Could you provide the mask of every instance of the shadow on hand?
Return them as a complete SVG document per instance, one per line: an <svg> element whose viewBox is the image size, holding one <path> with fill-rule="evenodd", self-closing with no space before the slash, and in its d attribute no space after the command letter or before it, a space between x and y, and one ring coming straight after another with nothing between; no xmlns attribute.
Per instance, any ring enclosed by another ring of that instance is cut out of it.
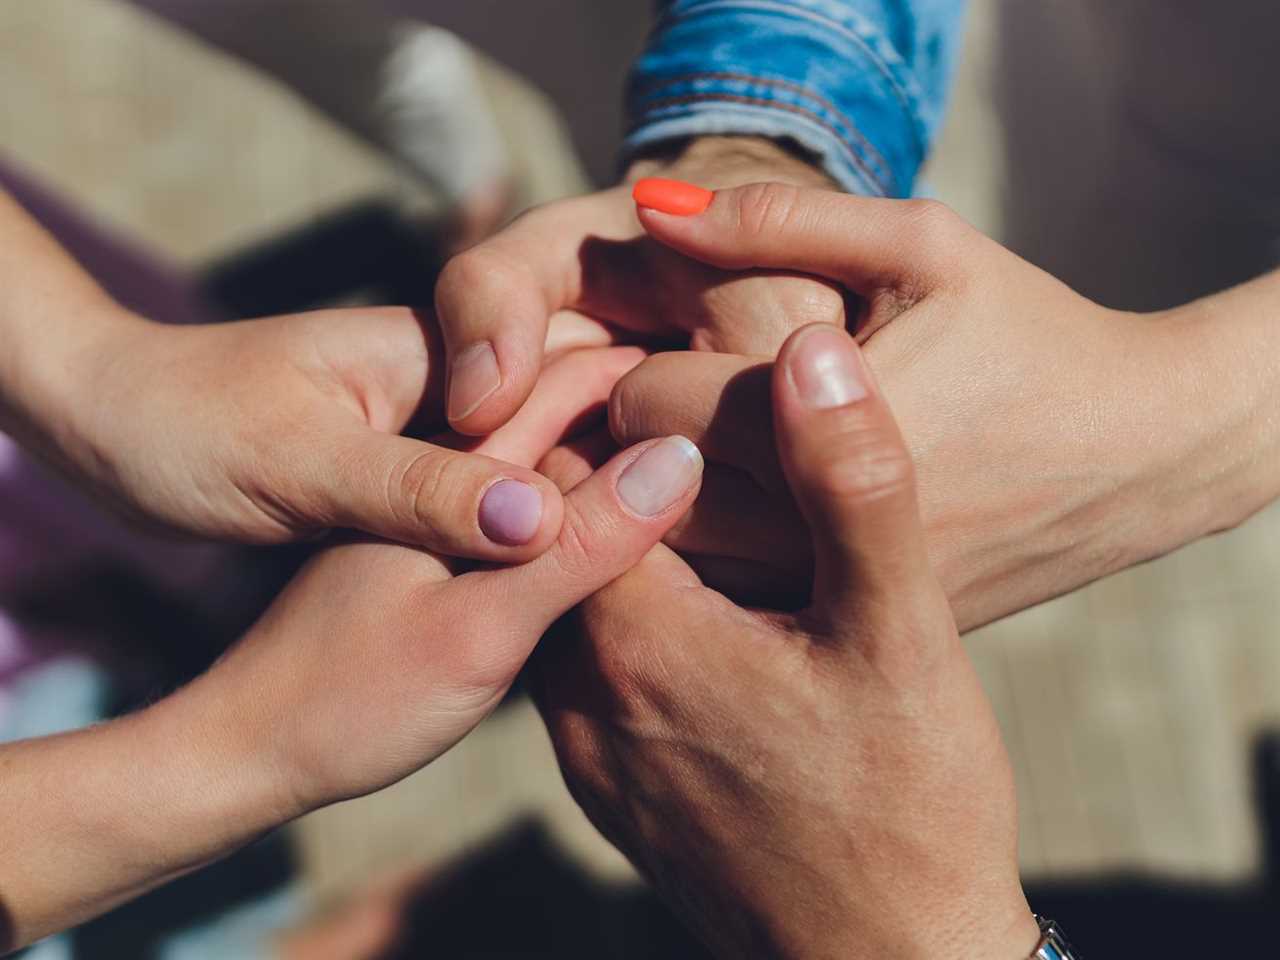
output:
<svg viewBox="0 0 1280 960"><path fill-rule="evenodd" d="M726 539L726 548L720 553L681 554L706 585L722 593L739 605L788 612L804 608L812 598L813 560L809 533L794 501L777 458L772 401L772 363L762 363L741 372L727 381L710 419L702 445L708 456L708 478L704 486L714 487L716 471L732 471L742 475L760 499L758 510L744 510L736 530L721 526L718 535ZM786 550L768 549L746 532L767 512L786 518L787 524L770 523L773 528L786 527L794 540ZM736 464L716 462L716 450L741 451L755 466L750 471ZM733 550L728 542L741 537L745 549ZM696 523L702 504L695 503L689 519ZM744 559L744 553L755 553L755 559ZM715 495L710 488L702 496Z"/></svg>
<svg viewBox="0 0 1280 960"><path fill-rule="evenodd" d="M860 299L832 282L792 271L756 269L725 271L691 259L646 237L613 241L591 235L582 242L578 253L581 281L578 309L619 330L631 331L657 348L706 350L773 357L791 333L812 323L856 324L863 311Z"/></svg>

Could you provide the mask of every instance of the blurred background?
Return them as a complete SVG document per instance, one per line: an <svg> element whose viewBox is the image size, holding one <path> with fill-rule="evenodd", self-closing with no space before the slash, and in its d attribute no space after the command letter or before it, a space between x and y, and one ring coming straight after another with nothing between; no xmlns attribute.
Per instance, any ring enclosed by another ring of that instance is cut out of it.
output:
<svg viewBox="0 0 1280 960"><path fill-rule="evenodd" d="M607 184L614 176L623 77L651 22L649 0L277 0L3 0L0 4L0 176L119 296L154 316L180 321L263 314L359 300L426 300L441 259L459 232L455 195L364 127L370 64L386 54L378 35L351 24L403 16L448 28L478 50L480 86L504 145L500 210L475 214L482 224L526 206ZM1280 720L1280 512L1272 510L1242 528L972 635L968 640L1014 756L1022 815L1021 856L1034 907L1063 921L1088 955L1118 954L1125 932L1146 945L1160 926L1181 957L1225 922L1240 930L1271 915L1270 800L1280 796L1280 756L1266 735ZM1253 276L1277 262L1280 194L1270 177L1280 150L1280 108L1258 93L1272 89L1280 10L1269 0L1207 6L1187 0L975 1L949 122L923 184L978 226L1105 304L1136 309L1164 307ZM517 697L438 764L379 796L323 811L235 859L210 880L197 877L31 954L35 957L239 957L260 929L278 929L277 949L295 957L414 957L413 932L431 929L438 956L699 956L569 800L533 707ZM57 662L9 670L17 681L0 699L0 736L25 736L123 708L198 667L247 620L296 562L291 552L162 547L122 535L49 480L48 517L19 533L41 543L42 573L0 583L0 676L6 628L74 637ZM0 528L0 569L7 543L18 533Z"/></svg>

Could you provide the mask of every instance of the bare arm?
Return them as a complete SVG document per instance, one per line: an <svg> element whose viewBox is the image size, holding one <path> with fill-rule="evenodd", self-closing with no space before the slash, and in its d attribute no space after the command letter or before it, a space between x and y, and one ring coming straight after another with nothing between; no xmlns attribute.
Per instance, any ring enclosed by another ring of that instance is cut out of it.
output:
<svg viewBox="0 0 1280 960"><path fill-rule="evenodd" d="M860 333L899 418L920 471L922 506L936 564L963 629L970 629L1240 523L1280 495L1280 272L1174 310L1146 315L1103 309L981 235L937 204L869 200L772 186L720 192L704 214L679 218L648 209L640 215L649 232L680 251L723 268L760 267L805 270L828 277L866 298ZM615 392L612 421L618 441L631 442L678 429L706 445L710 462L745 472L750 478L730 524L708 503L670 542L690 555L751 561L761 567L747 584L727 577L721 588L750 595L757 589L807 591L812 562L810 546L793 520L795 507L778 485L775 458L758 436L761 380L748 373L761 359L671 354L652 357ZM735 562L734 576L752 571Z"/></svg>
<svg viewBox="0 0 1280 960"><path fill-rule="evenodd" d="M433 318L405 308L334 310L226 324L176 326L143 319L118 306L11 198L0 198L0 428L124 511L205 538L277 543L308 536L319 528L350 527L454 555L517 563L539 555L556 538L561 498L556 488L532 470L398 436L418 411L429 421L440 375ZM522 496L490 504L487 494L503 479L525 487ZM560 346L578 343L571 333Z"/></svg>
<svg viewBox="0 0 1280 960"><path fill-rule="evenodd" d="M226 730L215 729L214 713L202 714L194 694L184 692L139 714L74 733L0 746L0 849L0 954L88 919L228 853L295 814L272 790L280 781L276 773L255 766L265 754L228 741Z"/></svg>
<svg viewBox="0 0 1280 960"><path fill-rule="evenodd" d="M103 349L105 340L139 322L116 304L15 201L0 190L0 324L0 428L11 433L44 456L55 456L59 443L80 445L74 406L68 398L84 382L95 355Z"/></svg>
<svg viewBox="0 0 1280 960"><path fill-rule="evenodd" d="M543 556L525 565L472 571L455 578L442 558L412 547L375 541L338 542L313 559L260 620L206 675L145 711L88 730L0 747L0 953L75 924L224 855L303 812L381 789L418 770L460 740L498 704L543 633L574 606L641 560L688 508L700 488L701 458L685 439L671 438L623 452L566 496L564 532ZM604 400L621 373L638 360L637 350L576 351L551 363L529 403L506 429L485 440L484 452L532 464Z"/></svg>

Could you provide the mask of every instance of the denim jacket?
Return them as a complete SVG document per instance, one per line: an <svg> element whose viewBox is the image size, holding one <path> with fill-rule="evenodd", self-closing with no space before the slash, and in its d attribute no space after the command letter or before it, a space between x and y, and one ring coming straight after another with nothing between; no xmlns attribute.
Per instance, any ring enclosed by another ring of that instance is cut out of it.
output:
<svg viewBox="0 0 1280 960"><path fill-rule="evenodd" d="M624 150L630 156L663 141L701 135L746 134L793 140L818 158L828 173L847 191L892 197L909 197L942 116L953 63L961 37L965 0L667 0L644 53L636 64L628 88L629 128Z"/></svg>

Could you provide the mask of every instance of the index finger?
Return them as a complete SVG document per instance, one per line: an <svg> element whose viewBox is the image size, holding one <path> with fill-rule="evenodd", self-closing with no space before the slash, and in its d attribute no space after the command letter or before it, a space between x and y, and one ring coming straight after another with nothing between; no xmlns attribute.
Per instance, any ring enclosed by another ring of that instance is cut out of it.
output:
<svg viewBox="0 0 1280 960"><path fill-rule="evenodd" d="M611 204L597 196L564 202L525 215L496 236L454 258L445 266L436 289L436 310L448 357L447 415L453 430L475 436L488 434L510 420L529 397L541 371L551 316L581 305L583 282L581 248L588 236L631 238L638 232L628 203Z"/></svg>

